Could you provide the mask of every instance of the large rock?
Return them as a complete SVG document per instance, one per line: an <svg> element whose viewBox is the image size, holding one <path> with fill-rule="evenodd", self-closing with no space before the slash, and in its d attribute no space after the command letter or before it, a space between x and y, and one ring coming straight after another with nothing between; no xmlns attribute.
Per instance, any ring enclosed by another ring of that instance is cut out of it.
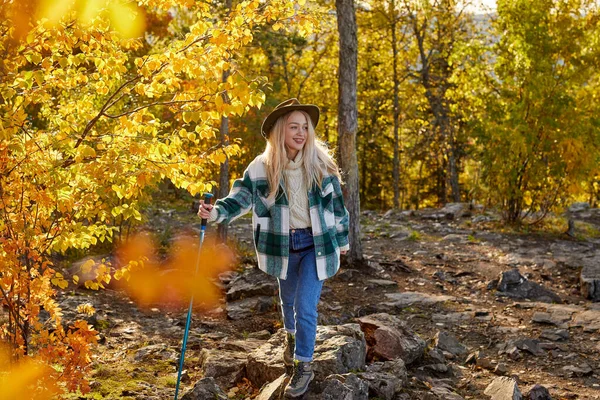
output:
<svg viewBox="0 0 600 400"><path fill-rule="evenodd" d="M582 327L585 332L597 332L600 328L600 311L594 310L587 310L575 314L570 325L572 327Z"/></svg>
<svg viewBox="0 0 600 400"><path fill-rule="evenodd" d="M537 384L532 387L531 388L525 397L526 400L552 400L552 398L548 390L548 389L541 385Z"/></svg>
<svg viewBox="0 0 600 400"><path fill-rule="evenodd" d="M467 353L467 348L458 341L455 336L445 331L441 331L436 334L434 340L435 346L441 350L446 351L456 356L460 356Z"/></svg>
<svg viewBox="0 0 600 400"><path fill-rule="evenodd" d="M491 400L523 400L522 394L519 389L517 383L514 378L504 377L497 378L485 389L484 394L485 394L491 397Z"/></svg>
<svg viewBox="0 0 600 400"><path fill-rule="evenodd" d="M260 393L254 400L277 400L281 398L286 385L289 380L290 376L284 373L277 378L273 381L266 384L262 387Z"/></svg>
<svg viewBox="0 0 600 400"><path fill-rule="evenodd" d="M447 203L439 212L443 213L446 219L451 219L457 220L465 214L469 212L469 203Z"/></svg>
<svg viewBox="0 0 600 400"><path fill-rule="evenodd" d="M217 383L213 377L206 377L198 381L192 390L185 393L181 400L204 400L208 399L221 400L228 400L228 397L224 391L219 387Z"/></svg>
<svg viewBox="0 0 600 400"><path fill-rule="evenodd" d="M590 209L590 204L586 202L574 202L569 206L568 211L572 213L586 211Z"/></svg>
<svg viewBox="0 0 600 400"><path fill-rule="evenodd" d="M367 351L365 337L358 324L343 324L345 325L325 326L318 326L317 331L313 366L315 373L321 376L325 376L333 374L344 374L351 371L362 370L365 368L366 355Z"/></svg>
<svg viewBox="0 0 600 400"><path fill-rule="evenodd" d="M269 312L275 310L275 304L274 297L264 296L257 296L227 303L227 317L233 320L238 320L250 317L254 315Z"/></svg>
<svg viewBox="0 0 600 400"><path fill-rule="evenodd" d="M273 296L277 293L278 287L277 279L256 268L249 268L244 271L244 273L234 278L229 284L229 288L226 294L227 301L233 301L255 296Z"/></svg>
<svg viewBox="0 0 600 400"><path fill-rule="evenodd" d="M580 283L581 293L584 298L590 299L595 302L600 301L600 260L596 263L587 263L583 267L580 274Z"/></svg>
<svg viewBox="0 0 600 400"><path fill-rule="evenodd" d="M313 361L313 369L318 380L332 374L343 374L353 371L365 369L366 345L364 336L358 324L347 324L332 326L318 326ZM250 353L246 369L248 379L255 385L261 388L265 383L274 381L286 371L282 360L285 337L285 329L280 329L262 346Z"/></svg>
<svg viewBox="0 0 600 400"><path fill-rule="evenodd" d="M558 295L541 285L537 283L529 281L519 273L518 269L513 269L509 271L503 272L496 288L500 295L503 295L515 299L529 299L535 301L550 303L562 303L561 299Z"/></svg>
<svg viewBox="0 0 600 400"><path fill-rule="evenodd" d="M230 386L235 384L241 380L245 375L245 368L248 355L244 352L235 352L219 350L214 350L202 349L200 356L200 363L202 372L204 377L213 377L220 384L224 386Z"/></svg>
<svg viewBox="0 0 600 400"><path fill-rule="evenodd" d="M302 398L308 400L368 400L368 383L352 373L346 374L333 374L328 376L324 381L319 384L313 383L307 394Z"/></svg>
<svg viewBox="0 0 600 400"><path fill-rule="evenodd" d="M404 361L397 359L392 361L378 362L373 363L367 366L367 372L357 373L360 378L368 382L369 386L369 397L386 400L390 400L394 399L395 394L399 392L405 384L407 380L407 370Z"/></svg>
<svg viewBox="0 0 600 400"><path fill-rule="evenodd" d="M412 331L398 318L385 313L378 313L358 318L361 328L365 332L365 336L368 346L368 358L372 359L375 357L385 360L391 360L400 358L408 365L422 356L426 345L425 341Z"/></svg>
<svg viewBox="0 0 600 400"><path fill-rule="evenodd" d="M510 340L497 346L499 350L499 354L507 354L512 356L518 353L517 350L529 352L531 354L535 356L543 355L543 350L541 349L539 340L525 337L521 337L513 340Z"/></svg>
<svg viewBox="0 0 600 400"><path fill-rule="evenodd" d="M274 381L285 372L285 368L282 357L283 357L284 344L286 333L285 329L280 329L265 343L249 354L247 362L247 377L255 386L260 387L266 383Z"/></svg>

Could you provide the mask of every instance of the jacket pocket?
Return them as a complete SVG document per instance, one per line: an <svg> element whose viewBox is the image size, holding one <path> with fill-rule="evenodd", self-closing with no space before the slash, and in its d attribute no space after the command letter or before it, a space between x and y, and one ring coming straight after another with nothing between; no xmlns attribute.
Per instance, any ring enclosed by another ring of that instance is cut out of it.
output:
<svg viewBox="0 0 600 400"><path fill-rule="evenodd" d="M259 224L257 224L255 232L254 237L255 246L258 247L258 242L260 234L261 225Z"/></svg>
<svg viewBox="0 0 600 400"><path fill-rule="evenodd" d="M261 187L256 190L255 200L254 207L254 211L257 217L261 218L270 217L271 213L269 212L274 204L274 201L268 199L269 192L267 187Z"/></svg>
<svg viewBox="0 0 600 400"><path fill-rule="evenodd" d="M254 233L254 239L256 250L264 254L267 250L267 239L269 235L269 231L270 219L268 216L263 218L257 218Z"/></svg>

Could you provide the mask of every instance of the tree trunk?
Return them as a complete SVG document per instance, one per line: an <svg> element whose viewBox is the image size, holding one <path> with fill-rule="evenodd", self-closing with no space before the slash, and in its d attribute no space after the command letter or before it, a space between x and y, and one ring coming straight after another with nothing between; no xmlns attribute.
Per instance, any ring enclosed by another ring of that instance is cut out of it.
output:
<svg viewBox="0 0 600 400"><path fill-rule="evenodd" d="M224 163L222 163L220 167L219 184L219 190L218 197L223 198L227 196L229 191L229 159L227 158ZM221 118L220 133L220 137L221 145L224 146L228 145L229 125L228 126L229 118L224 116ZM218 224L218 236L220 243L227 243L228 228L228 224ZM224 81L229 73L228 72L223 73Z"/></svg>
<svg viewBox="0 0 600 400"><path fill-rule="evenodd" d="M362 264L363 260L362 247L360 237L360 205L358 167L356 152L356 136L358 124L357 117L357 29L355 12L353 0L336 0L337 19L339 35L339 66L338 87L339 93L338 116L338 144L340 151L340 164L346 183L344 187L344 200L350 216L350 227L349 232L350 250L348 254L350 264Z"/></svg>
<svg viewBox="0 0 600 400"><path fill-rule="evenodd" d="M400 185L399 181L400 173L399 133L399 81L397 64L398 52L397 45L396 28L397 22L395 16L396 9L394 0L392 0L390 5L391 17L391 36L392 44L393 66L393 91L394 95L393 106L393 117L394 121L393 132L394 137L393 150L393 193L394 191L393 205L394 209L398 209L400 207L399 203L400 193Z"/></svg>
<svg viewBox="0 0 600 400"><path fill-rule="evenodd" d="M219 184L219 190L218 197L223 198L227 196L229 191L229 160L228 157L220 167ZM228 140L229 130L228 117L221 117L220 134L220 138L221 146L226 146L229 144ZM222 243L226 243L228 234L228 224L219 224L217 232L218 240ZM226 11L228 15L232 7L232 0L226 0ZM229 70L223 71L222 81L226 82L229 75ZM224 104L228 102L228 97L225 91L222 96Z"/></svg>

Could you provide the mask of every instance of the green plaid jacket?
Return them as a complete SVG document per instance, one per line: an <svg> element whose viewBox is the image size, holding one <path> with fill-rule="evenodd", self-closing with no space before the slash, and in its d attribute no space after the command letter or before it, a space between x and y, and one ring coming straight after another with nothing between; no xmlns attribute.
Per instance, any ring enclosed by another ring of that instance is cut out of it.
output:
<svg viewBox="0 0 600 400"><path fill-rule="evenodd" d="M259 268L266 273L285 280L287 276L289 255L289 203L281 182L275 200L268 200L269 190L265 166L261 154L251 162L240 179L235 180L228 196L215 202L216 216L214 222L227 224L252 210L252 223L254 234L254 242ZM323 180L321 189L315 186L309 190L308 194L311 224L314 240L317 270L319 281L331 277L339 270L340 260L340 248L348 249L348 229L349 219L348 212L344 205L340 183L336 175L326 175Z"/></svg>

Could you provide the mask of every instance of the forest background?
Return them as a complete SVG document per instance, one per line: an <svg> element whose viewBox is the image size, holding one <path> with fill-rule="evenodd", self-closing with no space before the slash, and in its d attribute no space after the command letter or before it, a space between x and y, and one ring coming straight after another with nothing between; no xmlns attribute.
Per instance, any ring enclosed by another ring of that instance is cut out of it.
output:
<svg viewBox="0 0 600 400"><path fill-rule="evenodd" d="M221 197L250 161L265 148L259 127L267 111L290 96L320 106L322 115L317 132L335 152L338 147L338 94L339 36L335 1L245 1L142 0L135 4L118 1L0 1L0 50L4 55L0 65L0 286L6 314L1 333L11 359L34 355L52 368L32 369L58 385L54 390L88 390L86 376L96 332L84 323L62 328L54 297L56 288L71 284L52 264L59 258L123 242L132 228L143 222L143 211L166 185L173 185L186 200L218 188ZM595 208L600 200L600 144L598 102L600 91L600 10L593 0L499 0L493 8L452 0L367 0L354 2L357 30L356 155L361 209L415 209L440 206L450 202L468 202L500 211L506 224L535 224L574 201L587 201ZM82 272L94 268L96 275L84 284L97 290L115 279L128 278L137 265L134 261L116 265L83 265ZM50 317L39 319L42 310Z"/></svg>

